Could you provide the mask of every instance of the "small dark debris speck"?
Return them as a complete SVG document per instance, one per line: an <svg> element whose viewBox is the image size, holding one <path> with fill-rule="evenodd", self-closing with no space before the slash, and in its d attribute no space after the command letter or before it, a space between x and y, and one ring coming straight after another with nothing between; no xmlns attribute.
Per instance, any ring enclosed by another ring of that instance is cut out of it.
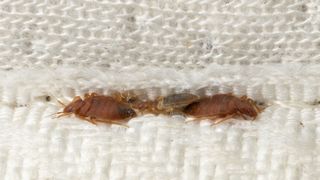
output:
<svg viewBox="0 0 320 180"><path fill-rule="evenodd" d="M308 7L304 4L302 5L301 6L301 10L302 12L306 12L308 9Z"/></svg>

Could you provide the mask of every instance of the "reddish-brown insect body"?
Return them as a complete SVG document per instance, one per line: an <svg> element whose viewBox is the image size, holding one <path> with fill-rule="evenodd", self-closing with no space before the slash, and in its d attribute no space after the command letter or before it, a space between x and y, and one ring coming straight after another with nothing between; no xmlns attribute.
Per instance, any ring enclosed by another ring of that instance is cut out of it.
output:
<svg viewBox="0 0 320 180"><path fill-rule="evenodd" d="M78 96L73 99L73 101L64 107L63 111L58 113L59 117L71 114L75 114L79 118L87 120L95 124L97 122L105 122L113 124L117 124L124 125L123 121L133 118L137 115L133 109L127 105L118 101L111 96L107 96L99 95L93 93L91 94L86 94L83 100Z"/></svg>
<svg viewBox="0 0 320 180"><path fill-rule="evenodd" d="M237 117L241 117L245 119L248 117L255 119L261 111L252 99L248 98L245 96L239 98L231 94L217 94L212 96L203 98L188 105L183 110L186 115L193 116L197 120L205 119L209 119L213 120L216 124L231 118Z"/></svg>

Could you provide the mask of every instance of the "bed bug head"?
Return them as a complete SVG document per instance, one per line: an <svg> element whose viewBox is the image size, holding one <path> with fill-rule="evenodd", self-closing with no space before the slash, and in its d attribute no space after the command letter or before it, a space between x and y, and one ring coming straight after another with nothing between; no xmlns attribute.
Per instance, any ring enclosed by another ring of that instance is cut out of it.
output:
<svg viewBox="0 0 320 180"><path fill-rule="evenodd" d="M78 96L74 98L71 103L70 103L64 107L63 112L64 113L74 113L79 110L82 106L84 102L79 96Z"/></svg>
<svg viewBox="0 0 320 180"><path fill-rule="evenodd" d="M248 117L256 118L260 112L261 111L258 106L257 108L256 102L251 99L246 97L247 96L243 96L236 104L239 112L243 115L250 116Z"/></svg>
<svg viewBox="0 0 320 180"><path fill-rule="evenodd" d="M132 118L137 116L137 114L132 108L125 106L120 106L119 108L119 112L122 118L126 119L127 118Z"/></svg>
<svg viewBox="0 0 320 180"><path fill-rule="evenodd" d="M59 112L52 114L57 116L56 117L56 118L63 117L61 116L66 116L76 112L77 111L81 108L84 102L83 101L78 95L77 97L75 97L72 101L72 102L67 105L64 104L64 103L59 100L58 99L58 103L62 105L64 108L62 112Z"/></svg>

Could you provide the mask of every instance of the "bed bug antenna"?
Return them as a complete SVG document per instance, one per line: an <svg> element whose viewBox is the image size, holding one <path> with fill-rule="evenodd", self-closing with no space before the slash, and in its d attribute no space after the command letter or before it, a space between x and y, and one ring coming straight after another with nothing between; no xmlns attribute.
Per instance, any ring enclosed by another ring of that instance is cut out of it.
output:
<svg viewBox="0 0 320 180"><path fill-rule="evenodd" d="M58 103L59 104L64 108L66 107L66 104L62 102L62 100L58 98L54 95L51 93L49 93L46 97L46 101L49 102L52 100L52 97L54 97ZM64 113L61 111L62 112L58 112L50 114L45 116L46 117L58 118L66 114ZM49 98L49 101L48 100Z"/></svg>
<svg viewBox="0 0 320 180"><path fill-rule="evenodd" d="M55 119L63 116L64 115L63 112L55 112L57 113L53 113L45 116L43 117L51 117Z"/></svg>
<svg viewBox="0 0 320 180"><path fill-rule="evenodd" d="M57 102L64 107L66 107L66 106L61 100L57 99Z"/></svg>

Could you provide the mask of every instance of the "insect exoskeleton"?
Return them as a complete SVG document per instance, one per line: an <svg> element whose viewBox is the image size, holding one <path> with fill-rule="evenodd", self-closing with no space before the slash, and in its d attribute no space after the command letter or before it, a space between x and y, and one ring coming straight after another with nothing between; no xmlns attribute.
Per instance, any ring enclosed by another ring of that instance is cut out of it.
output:
<svg viewBox="0 0 320 180"><path fill-rule="evenodd" d="M199 99L199 96L193 94L187 93L179 93L177 94L173 94L163 97L162 96L158 98L157 99L157 110L163 113L169 114L178 113L182 113L182 108L190 104Z"/></svg>
<svg viewBox="0 0 320 180"><path fill-rule="evenodd" d="M124 92L126 93L119 93L122 95L117 95L115 96L123 102L130 105L132 108L143 114L149 113L158 115L161 114L166 114L166 115L178 113L179 114L183 113L182 111L183 107L184 107L195 101L199 99L200 98L196 95L185 93L172 94L167 96L160 96L158 97L154 100L150 100L145 97L141 97L132 93Z"/></svg>
<svg viewBox="0 0 320 180"><path fill-rule="evenodd" d="M243 96L239 98L231 94L218 94L211 96L202 98L190 104L183 109L183 112L188 116L192 116L193 120L197 120L208 119L213 120L214 124L217 124L231 118L241 117L244 119L250 118L255 119L261 111L261 110L252 99L248 98L247 96Z"/></svg>
<svg viewBox="0 0 320 180"><path fill-rule="evenodd" d="M137 116L136 112L128 105L124 103L118 101L114 98L110 96L99 95L95 93L85 94L84 98L83 100L80 96L76 96L68 105L64 105L64 104L60 102L64 107L63 111L57 113L59 117L74 114L81 119L86 120L90 122L95 124L98 122L103 122L113 124L123 125L126 126L125 123L132 118Z"/></svg>
<svg viewBox="0 0 320 180"><path fill-rule="evenodd" d="M156 106L156 101L150 100L144 96L136 94L131 90L127 90L129 91L119 92L115 92L112 94L112 98L113 97L118 100L118 101L128 105L129 106L137 111L137 113L144 114L148 113L152 113L156 110L154 109Z"/></svg>

